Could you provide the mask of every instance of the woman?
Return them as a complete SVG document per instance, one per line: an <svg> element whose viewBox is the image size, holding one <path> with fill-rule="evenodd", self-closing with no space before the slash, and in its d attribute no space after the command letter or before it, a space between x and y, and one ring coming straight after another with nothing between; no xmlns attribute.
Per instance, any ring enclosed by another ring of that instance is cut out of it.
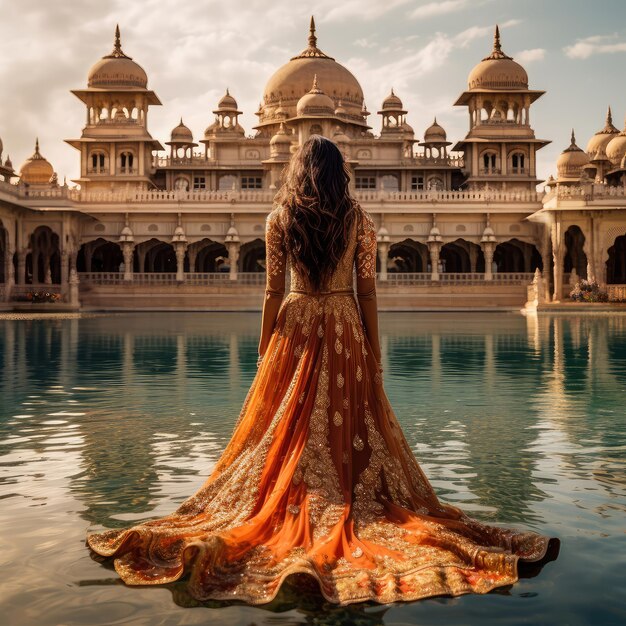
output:
<svg viewBox="0 0 626 626"><path fill-rule="evenodd" d="M459 508L440 502L412 454L383 389L376 302L376 232L371 218L348 193L349 175L340 152L332 141L314 134L293 157L275 207L266 221L267 277L259 352L259 368L245 400L232 438L206 483L171 515L128 528L89 535L87 544L100 555L116 557L115 568L127 584L157 584L175 580L189 572L189 592L198 599L240 599L257 605L272 600L286 576L299 572L315 577L326 600L342 604L371 600L382 603L445 594L483 593L518 580L517 560L537 561L545 555L549 538L532 533L484 525L466 516ZM284 300L286 261L290 260L291 290ZM353 271L356 265L356 299L353 287Z"/></svg>

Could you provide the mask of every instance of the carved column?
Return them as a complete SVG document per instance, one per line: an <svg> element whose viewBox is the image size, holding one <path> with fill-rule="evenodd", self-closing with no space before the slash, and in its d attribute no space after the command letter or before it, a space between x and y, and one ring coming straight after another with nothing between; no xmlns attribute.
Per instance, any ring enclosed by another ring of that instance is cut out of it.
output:
<svg viewBox="0 0 626 626"><path fill-rule="evenodd" d="M380 264L380 281L387 281L387 269L388 261L389 243L384 242L380 242L378 245L378 253Z"/></svg>
<svg viewBox="0 0 626 626"><path fill-rule="evenodd" d="M122 250L124 261L124 281L133 281L133 260L134 242L122 242Z"/></svg>
<svg viewBox="0 0 626 626"><path fill-rule="evenodd" d="M553 282L554 288L552 300L556 302L560 302L562 295L562 284L564 260L565 250L564 239L559 218L555 218L556 221L552 224L551 231L552 248L554 267Z"/></svg>
<svg viewBox="0 0 626 626"><path fill-rule="evenodd" d="M5 271L5 300L9 301L11 297L11 293L15 282L15 271L13 262L13 258L15 250L9 245L6 250L4 263Z"/></svg>
<svg viewBox="0 0 626 626"><path fill-rule="evenodd" d="M183 242L176 242L174 245L175 249L176 259L177 264L176 279L179 282L184 282L184 261L187 244Z"/></svg>
<svg viewBox="0 0 626 626"><path fill-rule="evenodd" d="M482 242L482 246L485 262L485 275L484 277L486 281L493 281L493 259L496 243L492 241Z"/></svg>
<svg viewBox="0 0 626 626"><path fill-rule="evenodd" d="M440 251L442 246L442 242L438 241L427 241L430 256L431 264L431 281L439 281L439 269Z"/></svg>
<svg viewBox="0 0 626 626"><path fill-rule="evenodd" d="M230 270L229 275L230 280L237 280L238 275L237 272L238 272L237 268L240 250L240 241L233 242L235 241L227 243L228 258Z"/></svg>

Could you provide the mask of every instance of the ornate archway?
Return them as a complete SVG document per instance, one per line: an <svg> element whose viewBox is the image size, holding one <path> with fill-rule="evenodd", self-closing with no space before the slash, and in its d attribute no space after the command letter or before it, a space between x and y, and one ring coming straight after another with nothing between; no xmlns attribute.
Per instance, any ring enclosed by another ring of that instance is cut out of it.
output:
<svg viewBox="0 0 626 626"><path fill-rule="evenodd" d="M78 272L118 272L120 265L124 259L119 244L107 240L103 238L98 238L96 240L84 243L80 248L77 257L76 263Z"/></svg>
<svg viewBox="0 0 626 626"><path fill-rule="evenodd" d="M484 273L485 269L485 263L483 251L478 244L460 238L455 241L444 244L441 249L440 256L443 272L448 273L473 273L477 272Z"/></svg>
<svg viewBox="0 0 626 626"><path fill-rule="evenodd" d="M426 266L428 257L428 249L424 244L409 238L390 246L388 256L388 272L392 273L415 272L427 272Z"/></svg>
<svg viewBox="0 0 626 626"><path fill-rule="evenodd" d="M264 272L266 267L265 262L265 242L259 238L246 243L241 246L240 257L240 267L242 272Z"/></svg>
<svg viewBox="0 0 626 626"><path fill-rule="evenodd" d="M189 246L188 253L190 261L193 265L191 269L195 272L219 272L224 264L228 265L228 253L226 247L221 243L204 237L201 241L195 242Z"/></svg>
<svg viewBox="0 0 626 626"><path fill-rule="evenodd" d="M494 254L494 262L496 263L498 272L512 272L529 273L533 272L537 269L543 270L543 264L541 256L535 245L514 238L497 245Z"/></svg>
<svg viewBox="0 0 626 626"><path fill-rule="evenodd" d="M607 284L626 284L626 235L621 235L616 238L613 245L608 249L608 259L606 263L607 279Z"/></svg>
<svg viewBox="0 0 626 626"><path fill-rule="evenodd" d="M30 251L26 257L26 280L27 284L61 284L61 258L59 246L59 236L48 226L38 226L30 237Z"/></svg>
<svg viewBox="0 0 626 626"><path fill-rule="evenodd" d="M570 274L574 269L578 276L583 278L587 278L587 257L584 251L585 237L580 227L576 225L571 225L565 233L565 239L566 253L564 259L564 267L563 271Z"/></svg>

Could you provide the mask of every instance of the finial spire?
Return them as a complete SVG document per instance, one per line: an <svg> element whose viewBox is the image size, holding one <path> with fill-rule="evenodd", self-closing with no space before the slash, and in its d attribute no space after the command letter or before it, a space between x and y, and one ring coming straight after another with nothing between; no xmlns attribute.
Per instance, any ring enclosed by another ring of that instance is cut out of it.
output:
<svg viewBox="0 0 626 626"><path fill-rule="evenodd" d="M183 120L182 116L181 116L179 125L182 126L183 126Z"/></svg>
<svg viewBox="0 0 626 626"><path fill-rule="evenodd" d="M120 31L119 24L116 25L115 35L114 50L117 52L121 52L121 36Z"/></svg>
<svg viewBox="0 0 626 626"><path fill-rule="evenodd" d="M312 88L312 91L316 91L320 89L319 88L317 82L317 74L315 74Z"/></svg>
<svg viewBox="0 0 626 626"><path fill-rule="evenodd" d="M499 28L500 27L496 24L494 36L494 51L501 52L500 33Z"/></svg>
<svg viewBox="0 0 626 626"><path fill-rule="evenodd" d="M434 116L434 120L433 125L437 125L437 121L436 116Z"/></svg>
<svg viewBox="0 0 626 626"><path fill-rule="evenodd" d="M608 106L606 122L607 126L610 125L612 125L612 114L610 105Z"/></svg>
<svg viewBox="0 0 626 626"><path fill-rule="evenodd" d="M226 90L226 94L227 96L231 95L229 93L229 89L227 86Z"/></svg>
<svg viewBox="0 0 626 626"><path fill-rule="evenodd" d="M106 58L131 58L126 55L122 50L121 45L121 37L119 25L118 23L115 30L114 47L112 51Z"/></svg>
<svg viewBox="0 0 626 626"><path fill-rule="evenodd" d="M395 96L394 90L392 86L391 91L391 96Z"/></svg>
<svg viewBox="0 0 626 626"><path fill-rule="evenodd" d="M318 47L317 46L317 38L315 34L315 23L313 15L312 14L310 21L310 28L309 32L308 41L309 47L314 48Z"/></svg>
<svg viewBox="0 0 626 626"><path fill-rule="evenodd" d="M571 142L572 146L576 144L575 135L574 129L572 127L571 136Z"/></svg>
<svg viewBox="0 0 626 626"><path fill-rule="evenodd" d="M39 154L39 142L38 137L36 137L35 152L37 154Z"/></svg>

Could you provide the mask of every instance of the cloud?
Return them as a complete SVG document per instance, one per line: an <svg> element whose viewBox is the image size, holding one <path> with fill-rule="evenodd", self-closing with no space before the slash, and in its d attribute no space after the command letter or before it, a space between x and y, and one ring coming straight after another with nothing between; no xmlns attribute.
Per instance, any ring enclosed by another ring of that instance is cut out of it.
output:
<svg viewBox="0 0 626 626"><path fill-rule="evenodd" d="M520 63L524 64L529 63L536 61L543 60L545 57L546 50L542 48L536 48L532 49L523 50L514 55L514 59Z"/></svg>
<svg viewBox="0 0 626 626"><path fill-rule="evenodd" d="M445 0L442 2L432 2L418 7L409 13L409 17L414 18L426 18L451 13L468 5L468 0Z"/></svg>
<svg viewBox="0 0 626 626"><path fill-rule="evenodd" d="M597 54L612 54L622 52L626 52L626 42L608 43L602 43L615 39L617 35L598 35L592 36L578 40L575 44L563 47L564 52L569 58L576 59L586 59Z"/></svg>
<svg viewBox="0 0 626 626"><path fill-rule="evenodd" d="M494 1L492 0L444 0L437 2L430 2L421 5L412 10L408 15L409 18L416 19L427 19L433 17L455 13L465 8L471 8L475 9L480 6Z"/></svg>

